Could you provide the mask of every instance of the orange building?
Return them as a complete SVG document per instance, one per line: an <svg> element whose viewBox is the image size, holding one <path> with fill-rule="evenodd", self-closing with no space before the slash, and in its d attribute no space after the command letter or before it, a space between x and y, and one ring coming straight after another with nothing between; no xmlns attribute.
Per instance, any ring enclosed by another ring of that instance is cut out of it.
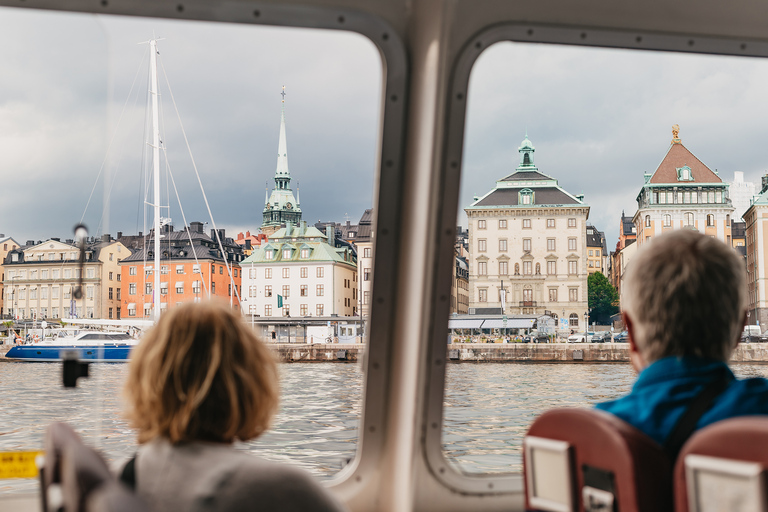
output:
<svg viewBox="0 0 768 512"><path fill-rule="evenodd" d="M240 307L242 273L239 262L243 257L242 250L230 239L221 238L227 255L229 270L220 254L217 242L200 231L189 233L185 231L172 231L164 233L160 270L160 296L161 310L173 307L183 302L194 301L216 297L230 302L233 307ZM120 292L122 318L153 318L154 255L148 240L146 253L141 248L120 262L122 278ZM190 247L190 236L194 242Z"/></svg>

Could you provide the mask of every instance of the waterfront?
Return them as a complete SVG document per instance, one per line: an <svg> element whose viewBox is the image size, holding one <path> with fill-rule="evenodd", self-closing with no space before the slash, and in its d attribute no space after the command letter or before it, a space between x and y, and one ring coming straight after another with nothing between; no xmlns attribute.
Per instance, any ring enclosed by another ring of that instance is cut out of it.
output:
<svg viewBox="0 0 768 512"><path fill-rule="evenodd" d="M454 364L448 366L443 443L447 458L463 471L475 473L520 471L522 437L533 418L547 408L566 406L587 406L625 394L635 379L629 364L542 364ZM2 363L0 367L0 384L4 390L0 403L0 451L40 449L45 427L53 421L67 421L73 424L89 444L98 447L113 462L129 457L135 451L135 435L122 418L121 386L127 370L125 364L97 364L91 366L92 378L81 380L78 389L63 389L60 385L60 366L56 363ZM331 477L354 455L361 404L362 372L358 364L320 363L281 364L282 401L279 414L272 429L256 441L238 447L271 460L288 461L307 469L322 478ZM0 492L33 492L38 484L31 480L0 480ZM741 377L768 376L768 365L733 364L734 371Z"/></svg>

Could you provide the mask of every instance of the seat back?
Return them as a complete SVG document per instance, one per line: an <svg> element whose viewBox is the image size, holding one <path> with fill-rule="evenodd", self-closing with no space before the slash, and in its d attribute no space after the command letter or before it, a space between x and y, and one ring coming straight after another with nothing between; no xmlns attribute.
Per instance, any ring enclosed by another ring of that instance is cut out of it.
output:
<svg viewBox="0 0 768 512"><path fill-rule="evenodd" d="M768 417L753 416L722 420L696 432L682 448L674 469L675 510L682 512L705 512L711 510L727 510L731 512L753 511L758 512L768 511L766 496L766 470L768 466Z"/></svg>
<svg viewBox="0 0 768 512"><path fill-rule="evenodd" d="M551 410L539 416L530 428L524 442L525 499L527 509L558 512L594 511L641 512L664 512L673 510L672 487L672 469L668 458L660 446L643 433L609 413L597 410L572 408Z"/></svg>

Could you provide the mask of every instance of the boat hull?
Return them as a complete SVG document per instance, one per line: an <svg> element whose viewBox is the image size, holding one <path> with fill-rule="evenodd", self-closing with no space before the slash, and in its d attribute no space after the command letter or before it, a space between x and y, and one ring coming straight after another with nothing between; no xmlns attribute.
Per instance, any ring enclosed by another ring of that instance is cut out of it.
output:
<svg viewBox="0 0 768 512"><path fill-rule="evenodd" d="M19 345L12 348L6 353L5 358L10 360L21 361L47 362L62 361L62 353L76 351L80 360L91 362L126 362L129 358L133 345L125 344L111 344L113 345L95 346L47 345Z"/></svg>

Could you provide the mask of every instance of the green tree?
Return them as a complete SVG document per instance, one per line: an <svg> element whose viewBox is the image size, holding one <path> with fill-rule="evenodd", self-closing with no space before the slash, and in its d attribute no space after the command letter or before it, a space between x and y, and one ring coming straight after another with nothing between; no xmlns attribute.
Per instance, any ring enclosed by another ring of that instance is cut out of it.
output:
<svg viewBox="0 0 768 512"><path fill-rule="evenodd" d="M618 294L607 278L600 272L596 272L588 276L588 306L590 310L590 323L594 322L604 325L610 323L610 317L619 312L618 302L619 304Z"/></svg>

